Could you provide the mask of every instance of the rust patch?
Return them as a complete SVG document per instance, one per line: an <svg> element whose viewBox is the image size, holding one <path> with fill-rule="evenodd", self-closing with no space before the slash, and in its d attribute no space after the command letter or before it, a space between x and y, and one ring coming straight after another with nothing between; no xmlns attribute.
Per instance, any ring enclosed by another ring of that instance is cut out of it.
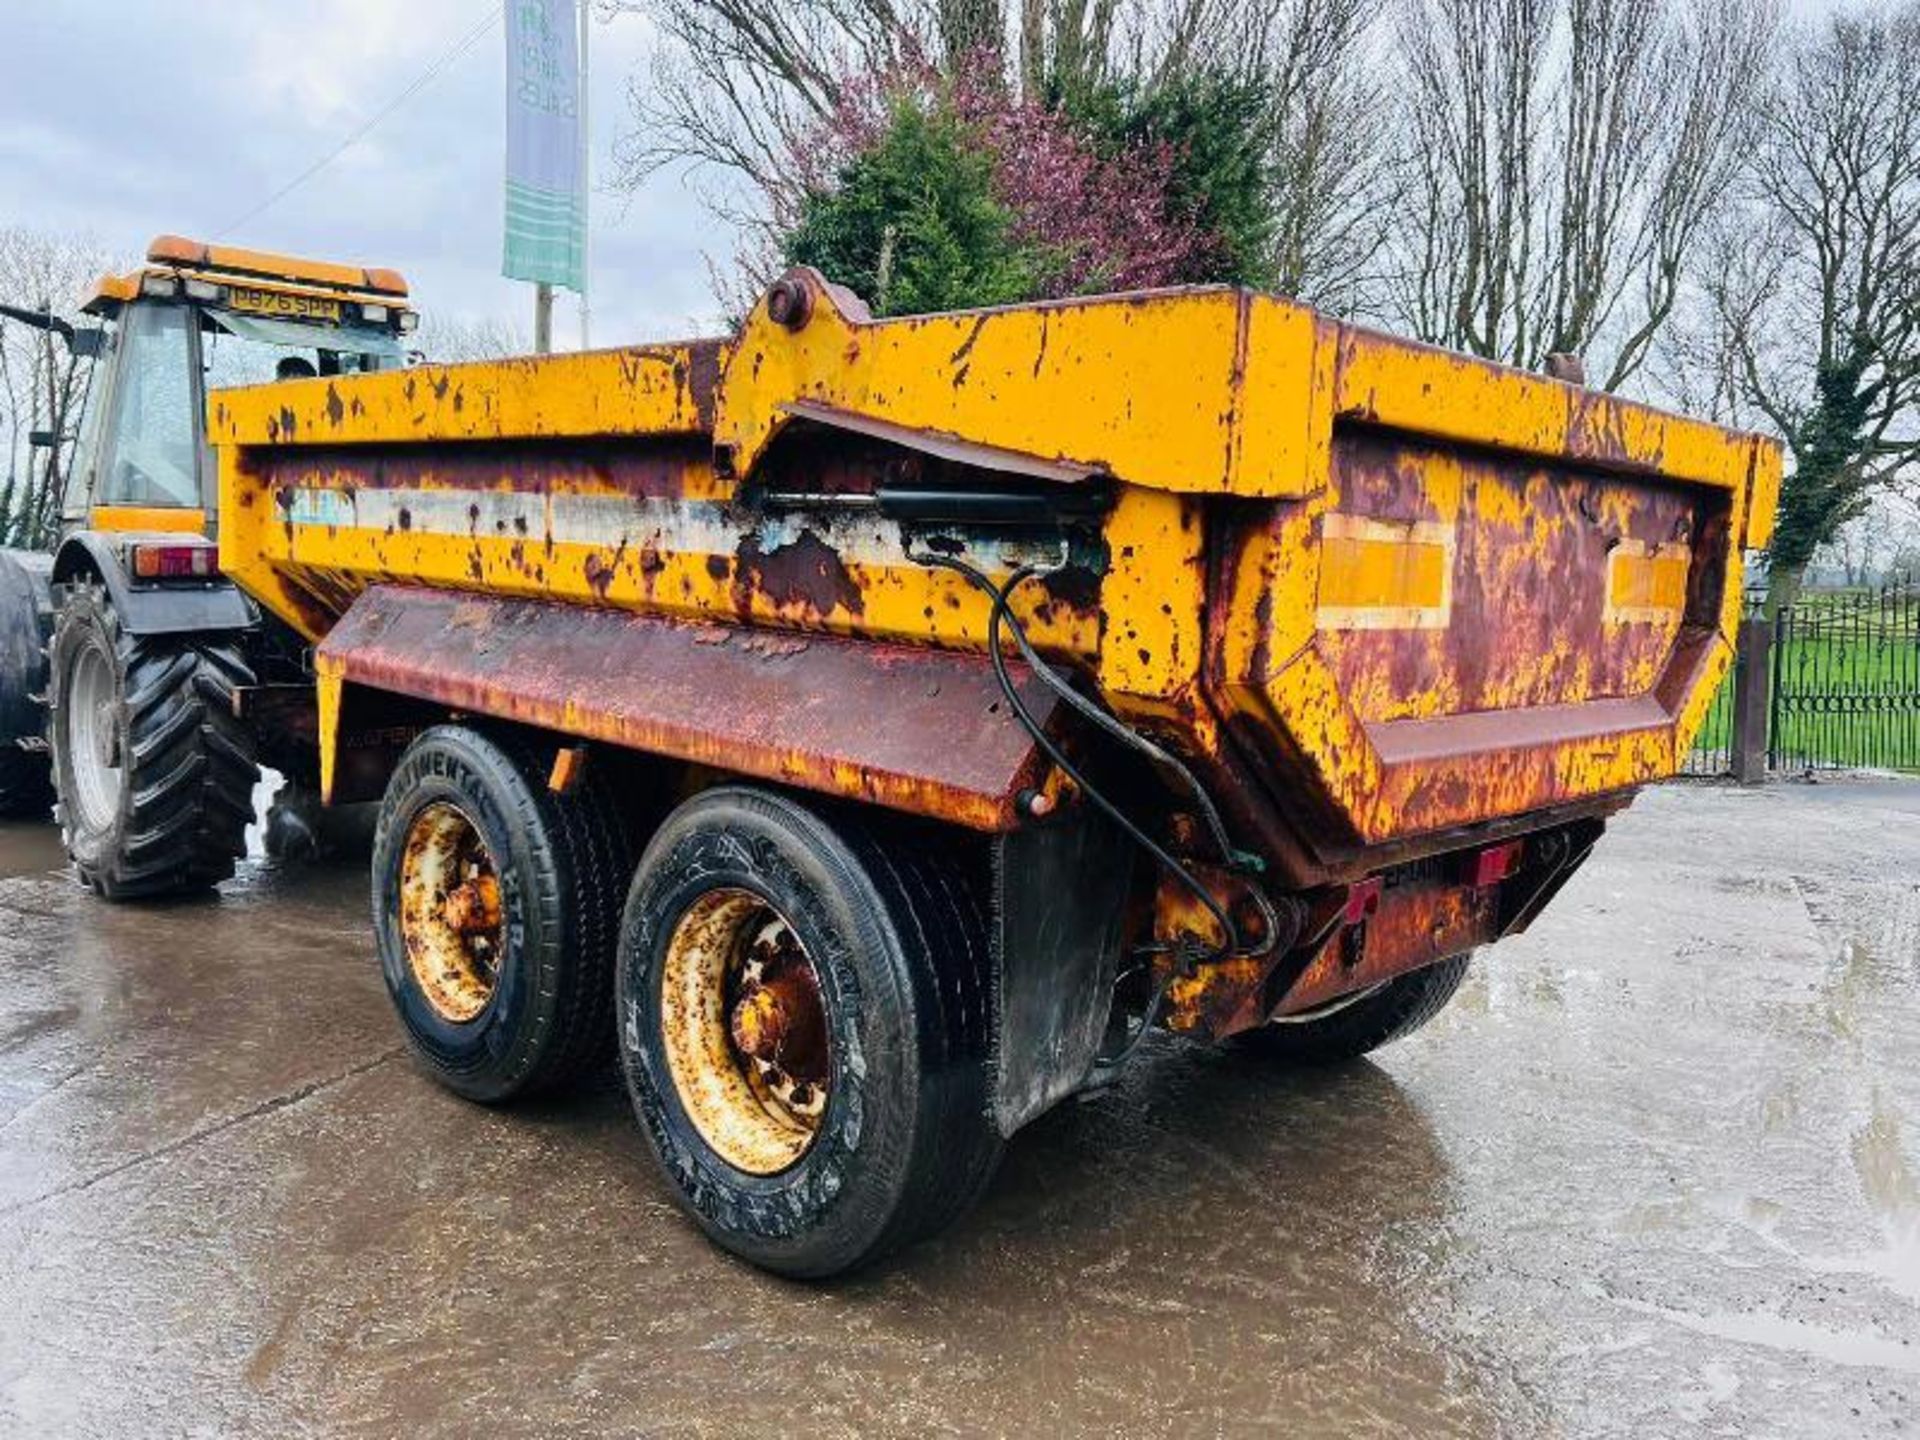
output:
<svg viewBox="0 0 1920 1440"><path fill-rule="evenodd" d="M813 790L863 799L983 830L1007 830L1022 822L1014 800L1022 788L1038 786L1042 768L1033 741L1009 715L986 657L815 634L798 650L731 626L693 626L615 610L382 584L360 595L319 649L348 681L457 708ZM1009 665L1024 701L1043 725L1057 715L1054 694L1018 664Z"/></svg>
<svg viewBox="0 0 1920 1440"><path fill-rule="evenodd" d="M745 614L756 591L778 608L809 620L823 620L837 608L857 617L865 608L861 592L838 553L809 528L793 543L763 552L756 536L747 536L737 548L734 586L736 606Z"/></svg>
<svg viewBox="0 0 1920 1440"><path fill-rule="evenodd" d="M596 552L588 555L584 563L585 578L590 588L596 596L604 600L616 576L618 567L618 553L611 562Z"/></svg>
<svg viewBox="0 0 1920 1440"><path fill-rule="evenodd" d="M1276 1007L1276 1014L1298 1013L1491 942L1497 937L1497 887L1478 889L1463 885L1425 883L1389 887L1381 892L1378 909L1358 925L1345 925L1327 939Z"/></svg>

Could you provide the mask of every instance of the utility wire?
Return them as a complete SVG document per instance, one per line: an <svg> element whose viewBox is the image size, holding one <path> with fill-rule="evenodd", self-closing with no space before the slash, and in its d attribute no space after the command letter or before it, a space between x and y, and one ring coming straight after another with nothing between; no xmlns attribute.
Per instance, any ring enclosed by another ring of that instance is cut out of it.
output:
<svg viewBox="0 0 1920 1440"><path fill-rule="evenodd" d="M501 16L504 6L495 6L479 24L458 39L390 101L365 121L334 148L260 203L215 233L214 238L220 240L265 212L331 164L427 86L452 64L475 46Z"/></svg>

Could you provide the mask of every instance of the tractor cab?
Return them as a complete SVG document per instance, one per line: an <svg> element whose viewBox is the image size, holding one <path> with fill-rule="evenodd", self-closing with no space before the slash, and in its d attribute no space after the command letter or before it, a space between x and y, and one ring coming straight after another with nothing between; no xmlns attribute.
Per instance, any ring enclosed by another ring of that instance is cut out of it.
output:
<svg viewBox="0 0 1920 1440"><path fill-rule="evenodd" d="M141 834L154 776L126 771L133 713L126 698L161 657L167 676L187 677L168 724L191 711L202 735L236 723L205 700L256 680L300 680L298 646L218 573L217 477L206 431L209 390L391 369L405 364L404 339L418 323L402 276L391 270L314 261L163 236L153 240L142 267L102 279L81 307L98 324L78 326L53 313L0 304L0 316L61 335L74 355L93 361L81 422L71 435L35 431L33 444L72 452L59 476L61 531L54 555L0 549L0 815L41 815L59 790L70 851L78 858ZM231 862L225 837L206 855L148 841L154 873L210 873ZM251 759L227 767L221 804L242 820L250 811ZM96 887L135 885L124 873ZM174 764L171 749L153 763Z"/></svg>
<svg viewBox="0 0 1920 1440"><path fill-rule="evenodd" d="M102 278L82 309L105 324L88 342L98 359L63 493L63 528L70 531L211 533L216 505L214 470L205 434L206 396L211 389L396 368L404 363L403 339L417 324L404 279L394 271L320 262L163 236L153 242L141 269Z"/></svg>

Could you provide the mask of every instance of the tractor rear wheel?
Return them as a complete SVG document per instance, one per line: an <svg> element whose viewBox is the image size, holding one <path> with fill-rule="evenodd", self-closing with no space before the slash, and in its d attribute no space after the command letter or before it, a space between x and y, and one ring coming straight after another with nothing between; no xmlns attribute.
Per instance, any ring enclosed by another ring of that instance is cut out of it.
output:
<svg viewBox="0 0 1920 1440"><path fill-rule="evenodd" d="M258 771L251 734L234 715L233 692L254 679L240 648L226 637L127 634L100 584L82 580L72 585L59 611L50 652L49 732L63 838L82 880L108 899L137 899L204 890L230 877L244 849Z"/></svg>

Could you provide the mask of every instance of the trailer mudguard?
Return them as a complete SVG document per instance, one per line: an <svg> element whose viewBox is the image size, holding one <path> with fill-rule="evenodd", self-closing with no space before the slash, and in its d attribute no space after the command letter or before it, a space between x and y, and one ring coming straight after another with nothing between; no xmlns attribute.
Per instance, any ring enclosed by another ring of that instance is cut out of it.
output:
<svg viewBox="0 0 1920 1440"><path fill-rule="evenodd" d="M704 625L544 601L485 597L427 588L375 585L360 593L316 652L323 795L334 796L344 686L360 686L758 778L999 833L1020 825L1019 794L1041 783L1042 760L1032 739L1010 713L985 656L725 625ZM1053 693L1022 667L1012 673L1025 706L1044 725L1054 713Z"/></svg>
<svg viewBox="0 0 1920 1440"><path fill-rule="evenodd" d="M127 572L120 549L126 542L149 537L121 533L107 534L83 530L67 537L56 554L50 578L57 587L86 572L99 576L124 629L135 636L227 632L251 628L259 618L250 600L229 580L149 585L136 583ZM150 538L177 541L180 536L161 534Z"/></svg>
<svg viewBox="0 0 1920 1440"><path fill-rule="evenodd" d="M1136 854L1131 841L1089 805L1077 805L1045 823L1027 826L995 838L992 857L993 1029L993 1120L1006 1138L1087 1083L1106 1037L1123 941L1123 924Z"/></svg>

